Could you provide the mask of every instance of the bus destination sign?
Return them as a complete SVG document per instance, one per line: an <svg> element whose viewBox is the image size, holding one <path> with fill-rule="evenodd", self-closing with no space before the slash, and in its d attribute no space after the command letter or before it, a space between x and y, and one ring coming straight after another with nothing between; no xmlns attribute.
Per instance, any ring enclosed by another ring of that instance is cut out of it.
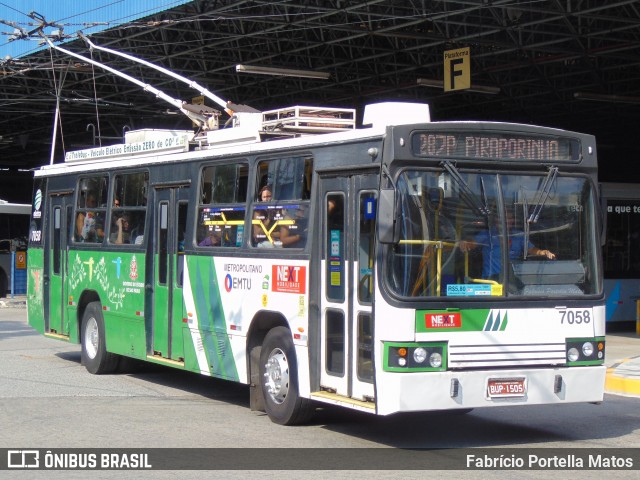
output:
<svg viewBox="0 0 640 480"><path fill-rule="evenodd" d="M418 132L413 134L412 141L412 150L415 155L441 158L474 159L488 159L510 161L527 161L566 162L577 163L580 159L580 141L574 138L534 135L484 132L440 132Z"/></svg>
<svg viewBox="0 0 640 480"><path fill-rule="evenodd" d="M124 157L143 154L175 153L179 152L188 151L189 140L187 135L169 135L165 137L153 138L148 140L80 150L67 152L65 156L65 162L84 160L92 160L116 157L120 156Z"/></svg>

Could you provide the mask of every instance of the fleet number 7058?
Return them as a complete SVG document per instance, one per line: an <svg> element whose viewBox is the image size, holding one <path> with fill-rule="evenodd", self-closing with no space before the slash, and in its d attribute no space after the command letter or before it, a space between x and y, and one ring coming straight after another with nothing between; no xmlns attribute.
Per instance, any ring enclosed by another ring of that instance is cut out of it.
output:
<svg viewBox="0 0 640 480"><path fill-rule="evenodd" d="M560 317L560 323L565 325L565 322L570 325L577 324L587 324L591 322L591 311L587 309L581 310L564 309L562 310L558 310Z"/></svg>

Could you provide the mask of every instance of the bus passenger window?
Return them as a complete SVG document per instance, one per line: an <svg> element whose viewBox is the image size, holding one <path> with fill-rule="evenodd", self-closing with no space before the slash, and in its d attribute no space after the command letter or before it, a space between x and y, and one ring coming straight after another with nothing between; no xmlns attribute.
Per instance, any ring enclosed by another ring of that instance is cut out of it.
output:
<svg viewBox="0 0 640 480"><path fill-rule="evenodd" d="M181 201L178 205L176 223L177 236L176 253L176 269L175 284L178 288L183 286L184 264L185 247L186 221L188 209L188 203Z"/></svg>
<svg viewBox="0 0 640 480"><path fill-rule="evenodd" d="M129 174L115 176L113 198L111 210L111 216L109 242L113 244L127 244L142 245L144 241L144 235L146 220L148 177L148 172L138 172Z"/></svg>
<svg viewBox="0 0 640 480"><path fill-rule="evenodd" d="M309 199L311 195L312 171L313 162L312 158L299 156L265 161L258 163L256 187L256 201L252 215L252 245L262 248L269 247L302 248L306 246L309 217Z"/></svg>
<svg viewBox="0 0 640 480"><path fill-rule="evenodd" d="M371 303L373 294L373 269L375 258L375 218L376 212L375 193L371 192L360 192L359 219L358 246L358 298L361 303L366 304Z"/></svg>
<svg viewBox="0 0 640 480"><path fill-rule="evenodd" d="M248 166L244 163L236 163L228 165L219 165L205 167L202 172L201 183L200 205L198 209L198 220L195 243L201 247L241 247L244 240L244 227L246 211L245 205L247 192Z"/></svg>
<svg viewBox="0 0 640 480"><path fill-rule="evenodd" d="M311 157L301 157L299 156L265 161L258 163L256 194L265 186L269 185L274 199L281 201L308 200L311 196L311 176L313 161ZM260 200L256 195L256 200Z"/></svg>
<svg viewBox="0 0 640 480"><path fill-rule="evenodd" d="M341 310L327 309L325 313L326 343L325 347L326 353L326 361L325 368L328 373L338 376L343 376L345 372L345 321L344 314Z"/></svg>
<svg viewBox="0 0 640 480"><path fill-rule="evenodd" d="M77 197L74 239L77 242L102 243L105 233L106 204L108 188L108 176L96 177L82 178L79 183L79 189Z"/></svg>

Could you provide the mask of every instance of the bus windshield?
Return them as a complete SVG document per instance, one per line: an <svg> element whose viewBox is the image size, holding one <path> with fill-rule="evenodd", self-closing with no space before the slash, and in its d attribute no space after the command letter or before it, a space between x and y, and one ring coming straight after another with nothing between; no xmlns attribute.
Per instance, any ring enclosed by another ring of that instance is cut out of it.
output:
<svg viewBox="0 0 640 480"><path fill-rule="evenodd" d="M596 224L596 203L592 183L588 178L556 175L509 173L467 173L446 167L444 171L404 170L397 180L400 238L399 243L389 246L384 267L389 288L396 295L404 297L521 297L525 296L564 297L600 293L602 288L598 279Z"/></svg>

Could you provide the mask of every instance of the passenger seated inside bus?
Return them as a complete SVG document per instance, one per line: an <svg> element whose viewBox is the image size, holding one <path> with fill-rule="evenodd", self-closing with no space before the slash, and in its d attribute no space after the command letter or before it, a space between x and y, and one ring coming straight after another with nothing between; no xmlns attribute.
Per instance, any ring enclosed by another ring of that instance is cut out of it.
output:
<svg viewBox="0 0 640 480"><path fill-rule="evenodd" d="M87 242L101 242L104 237L104 230L103 219L101 215L93 211L88 211L86 212L78 212L76 219L76 240ZM97 203L95 195L89 194L86 199L86 208L97 208Z"/></svg>
<svg viewBox="0 0 640 480"><path fill-rule="evenodd" d="M216 231L214 227L203 226L199 229L198 236L198 246L204 246L208 247L221 245L221 239L220 232Z"/></svg>
<svg viewBox="0 0 640 480"><path fill-rule="evenodd" d="M283 247L292 248L304 248L307 237L308 213L308 204L295 205L294 208L286 208L283 216L284 220L282 225L279 230L281 243Z"/></svg>
<svg viewBox="0 0 640 480"><path fill-rule="evenodd" d="M110 242L117 244L131 243L130 218L128 214L124 213L117 218L115 222L115 226L116 232L112 232L110 236Z"/></svg>
<svg viewBox="0 0 640 480"><path fill-rule="evenodd" d="M280 233L275 224L281 215L276 210L270 206L255 206L252 223L252 237L253 245L263 248L267 248L277 246L281 246L280 241ZM263 203L272 201L272 187L266 184L258 193L258 202Z"/></svg>

